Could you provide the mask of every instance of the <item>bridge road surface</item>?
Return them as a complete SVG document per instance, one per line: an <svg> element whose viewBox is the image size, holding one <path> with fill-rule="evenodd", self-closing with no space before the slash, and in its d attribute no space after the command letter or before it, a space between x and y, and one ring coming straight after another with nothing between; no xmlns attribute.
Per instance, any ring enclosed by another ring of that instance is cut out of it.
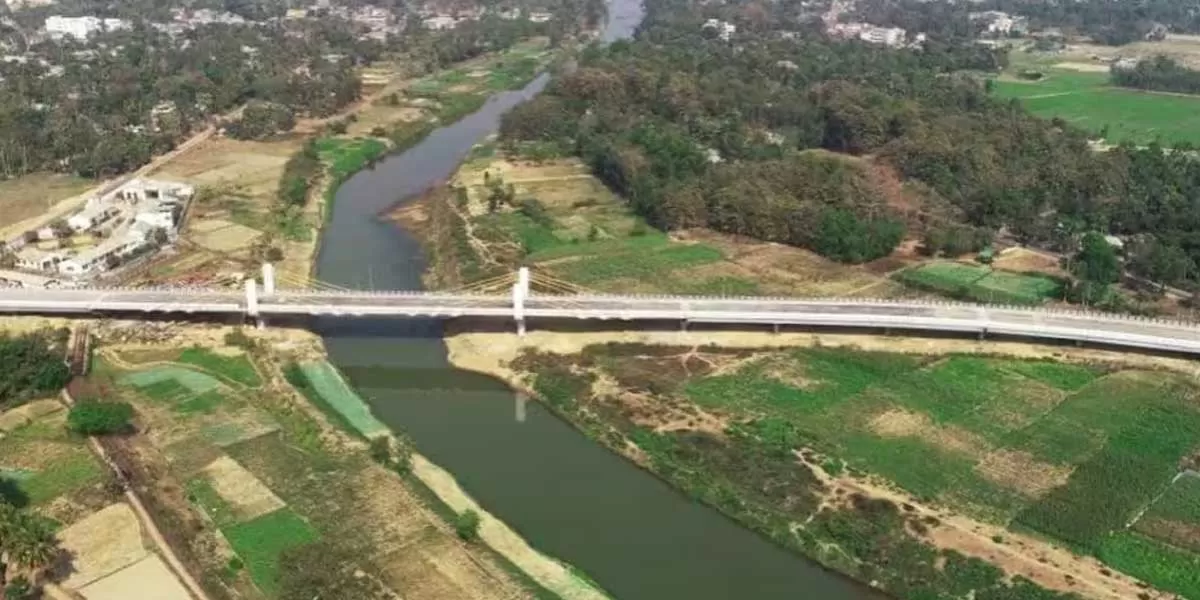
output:
<svg viewBox="0 0 1200 600"><path fill-rule="evenodd" d="M1090 312L978 305L965 303L843 299L733 298L599 295L531 296L523 299L524 318L645 321L676 321L697 323L891 329L988 334L1071 341L1196 354L1200 354L1200 327L1189 323ZM55 313L85 315L143 313L180 313L258 316L262 317L315 315L425 317L441 318L470 317L515 319L514 298L503 295L475 295L429 292L361 292L282 290L258 298L258 315L250 314L246 294L236 290L196 288L152 289L42 289L0 288L0 313Z"/></svg>

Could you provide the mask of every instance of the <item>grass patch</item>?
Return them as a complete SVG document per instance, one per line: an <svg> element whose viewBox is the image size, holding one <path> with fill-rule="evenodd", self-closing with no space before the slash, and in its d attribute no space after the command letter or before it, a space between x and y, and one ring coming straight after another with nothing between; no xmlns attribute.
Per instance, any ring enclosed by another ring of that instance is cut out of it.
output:
<svg viewBox="0 0 1200 600"><path fill-rule="evenodd" d="M1028 378L1040 381L1058 389L1066 391L1077 391L1093 381L1102 373L1097 369L1080 365L1047 361L1009 361L1006 366L1008 370L1018 373Z"/></svg>
<svg viewBox="0 0 1200 600"><path fill-rule="evenodd" d="M1123 572L1150 583L1157 588L1179 594L1186 598L1200 598L1200 556L1159 543L1134 533L1123 532L1105 537L1099 549L1098 556L1106 563Z"/></svg>
<svg viewBox="0 0 1200 600"><path fill-rule="evenodd" d="M52 466L15 480L16 487L30 505L38 505L43 504L63 495L100 481L104 475L102 468L87 450L79 448L60 461L56 461Z"/></svg>
<svg viewBox="0 0 1200 600"><path fill-rule="evenodd" d="M1200 144L1200 97L1163 94L1116 88L1109 85L1108 75L1101 73L1084 73L1055 69L1044 69L1048 76L1041 81L1031 82L1000 79L993 82L993 93L1002 98L1017 98L1032 113L1048 118L1057 117L1098 135L1107 128L1106 140L1113 143L1128 141L1144 144L1156 141L1168 144L1187 143Z"/></svg>
<svg viewBox="0 0 1200 600"><path fill-rule="evenodd" d="M187 482L185 487L188 500L202 510L213 522L220 529L234 524L237 520L236 514L233 507L214 489L210 481L204 477L197 477Z"/></svg>
<svg viewBox="0 0 1200 600"><path fill-rule="evenodd" d="M316 531L303 519L290 509L284 508L243 523L231 525L222 530L230 544L241 559L255 584L269 597L276 597L279 592L279 557L284 550L302 545L317 539Z"/></svg>
<svg viewBox="0 0 1200 600"><path fill-rule="evenodd" d="M160 397L166 399L168 394L176 394L179 390L162 382L173 381L193 393L203 393L218 388L221 382L211 376L185 367L169 366L160 366L147 369L143 369L126 374L118 379L120 383L132 385L144 391L150 386L156 386L153 392L165 395Z"/></svg>
<svg viewBox="0 0 1200 600"><path fill-rule="evenodd" d="M669 245L651 252L623 252L589 257L561 264L554 265L550 268L557 276L572 282L585 285L620 278L630 278L652 280L669 273L674 270L721 261L725 258L719 249L702 244L692 245Z"/></svg>
<svg viewBox="0 0 1200 600"><path fill-rule="evenodd" d="M1046 299L1062 297L1063 282L1046 274L1016 273L993 269L982 265L971 265L954 262L934 262L900 272L896 277L903 283L956 298L981 302L1009 304L1042 304Z"/></svg>
<svg viewBox="0 0 1200 600"><path fill-rule="evenodd" d="M178 359L180 363L194 365L208 372L241 385L251 388L256 388L262 385L262 380L254 366L246 356L242 355L226 356L216 354L206 349L195 347L183 350Z"/></svg>
<svg viewBox="0 0 1200 600"><path fill-rule="evenodd" d="M348 386L333 366L325 361L289 365L285 370L286 379L320 409L338 426L349 433L366 437L371 437L388 431L387 426L374 417L366 403Z"/></svg>
<svg viewBox="0 0 1200 600"><path fill-rule="evenodd" d="M1108 432L1108 442L1100 453L1077 468L1066 485L1056 489L1021 514L1018 519L1022 524L1067 542L1078 548L1096 551L1107 534L1124 528L1140 509L1148 505L1165 487L1176 473L1180 458L1194 447L1200 436L1200 414L1175 402L1171 395L1161 400L1124 413L1127 423Z"/></svg>

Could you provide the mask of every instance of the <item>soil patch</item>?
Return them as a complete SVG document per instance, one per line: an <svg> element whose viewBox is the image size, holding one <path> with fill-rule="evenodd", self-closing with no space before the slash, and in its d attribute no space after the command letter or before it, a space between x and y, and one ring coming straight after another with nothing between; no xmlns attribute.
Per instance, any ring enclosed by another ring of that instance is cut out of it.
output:
<svg viewBox="0 0 1200 600"><path fill-rule="evenodd" d="M80 590L86 600L127 600L131 598L143 598L157 600L191 600L191 596L158 556L150 555L140 561L94 583Z"/></svg>
<svg viewBox="0 0 1200 600"><path fill-rule="evenodd" d="M197 244L207 249L219 252L229 252L250 247L263 233L255 229L227 221L216 219L199 221L192 228L191 239Z"/></svg>
<svg viewBox="0 0 1200 600"><path fill-rule="evenodd" d="M78 589L129 566L146 557L149 552L143 545L141 529L136 516L130 506L122 502L110 506L62 530L58 535L61 547L70 558L68 563L55 570L64 586L74 589ZM151 597L136 593L128 597Z"/></svg>
<svg viewBox="0 0 1200 600"><path fill-rule="evenodd" d="M245 521L274 511L285 506L285 503L251 473L230 457L224 456L210 463L204 470L217 493L234 508L240 520Z"/></svg>
<svg viewBox="0 0 1200 600"><path fill-rule="evenodd" d="M63 407L57 400L49 399L42 399L6 411L0 415L0 430L7 433L31 423L37 418L60 411Z"/></svg>
<svg viewBox="0 0 1200 600"><path fill-rule="evenodd" d="M1037 460L1031 453L1021 451L998 450L989 453L975 466L975 470L986 478L1007 488L1016 490L1029 497L1036 498L1065 483L1074 469L1070 466L1048 464Z"/></svg>
<svg viewBox="0 0 1200 600"><path fill-rule="evenodd" d="M899 409L890 409L871 418L868 425L871 431L883 437L914 437L948 450L968 456L976 457L987 451L989 445L980 436L955 426L945 427L934 424L927 415Z"/></svg>

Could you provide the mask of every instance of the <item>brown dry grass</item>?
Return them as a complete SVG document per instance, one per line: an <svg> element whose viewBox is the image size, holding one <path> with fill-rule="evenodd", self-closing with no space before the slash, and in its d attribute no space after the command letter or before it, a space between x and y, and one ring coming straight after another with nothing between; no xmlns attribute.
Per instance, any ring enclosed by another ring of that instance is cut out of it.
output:
<svg viewBox="0 0 1200 600"><path fill-rule="evenodd" d="M916 413L901 409L890 409L872 417L868 423L868 429L882 437L913 437L957 454L977 458L987 452L990 446L983 438L978 435L956 426L940 426L933 423L928 416L922 413Z"/></svg>
<svg viewBox="0 0 1200 600"><path fill-rule="evenodd" d="M89 191L98 182L74 176L50 173L34 173L0 182L0 239L5 239L35 225L32 221L44 220L46 214L63 215L81 204Z"/></svg>
<svg viewBox="0 0 1200 600"><path fill-rule="evenodd" d="M1036 272L1058 277L1066 276L1067 274L1060 266L1058 258L1023 247L1014 247L1002 251L995 259L993 266L1000 269L1017 272Z"/></svg>
<svg viewBox="0 0 1200 600"><path fill-rule="evenodd" d="M998 450L986 454L974 469L986 478L1007 488L1015 490L1031 498L1038 498L1050 490L1066 483L1067 479L1074 470L1073 466L1054 465L1038 461L1032 454L1022 451Z"/></svg>
<svg viewBox="0 0 1200 600"><path fill-rule="evenodd" d="M285 503L251 473L234 460L226 456L222 456L208 465L204 470L216 492L233 507L240 520L249 520L284 507Z"/></svg>

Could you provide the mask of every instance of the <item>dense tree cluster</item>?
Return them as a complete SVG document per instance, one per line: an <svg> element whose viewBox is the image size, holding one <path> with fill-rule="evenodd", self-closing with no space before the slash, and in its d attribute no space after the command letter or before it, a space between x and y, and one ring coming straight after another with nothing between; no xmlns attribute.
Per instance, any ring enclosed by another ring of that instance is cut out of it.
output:
<svg viewBox="0 0 1200 600"><path fill-rule="evenodd" d="M1082 130L1031 116L1015 101L992 98L978 78L963 71L997 69L1005 58L977 45L946 42L921 49L887 49L854 42L833 42L817 36L773 36L771 22L728 43L702 33L706 16L681 0L650 3L650 16L637 40L586 53L575 71L558 78L542 96L510 112L502 121L502 137L509 143L522 140L553 144L588 161L597 175L654 224L668 228L701 226L804 246L851 263L886 254L904 233L923 238L926 252L954 254L984 248L998 235L1069 253L1075 252L1083 235L1089 231L1121 236L1128 243L1127 269L1158 282L1183 284L1195 277L1200 258L1200 165L1191 149L1123 146L1097 153ZM879 184L879 171L898 173L902 186ZM838 159L813 149L849 155ZM786 12L787 2L772 7Z"/></svg>
<svg viewBox="0 0 1200 600"><path fill-rule="evenodd" d="M289 131L294 127L295 119L293 112L288 106L263 102L253 102L245 107L240 117L226 125L226 134L236 139L248 139L252 140L263 139L280 132Z"/></svg>
<svg viewBox="0 0 1200 600"><path fill-rule="evenodd" d="M56 393L69 382L70 374L64 359L62 341L49 333L41 332L16 336L0 335L0 363L4 369L4 374L0 378L0 408L7 408L33 397Z"/></svg>
<svg viewBox="0 0 1200 600"><path fill-rule="evenodd" d="M1150 59L1141 61L1131 68L1113 68L1110 77L1113 84L1119 86L1150 90L1195 94L1200 93L1200 72L1189 69L1166 56L1160 55Z"/></svg>
<svg viewBox="0 0 1200 600"><path fill-rule="evenodd" d="M0 91L0 176L9 177L40 169L74 172L86 176L101 176L129 170L146 162L154 153L164 151L216 114L222 114L252 99L284 106L298 114L329 115L360 95L360 82L350 66L377 57L381 49L377 42L358 42L347 32L347 23L331 20L293 25L208 25L188 32L176 40L140 21L130 30L105 33L85 44L74 40L42 41L30 49L36 60L0 63L0 74L6 83Z"/></svg>

